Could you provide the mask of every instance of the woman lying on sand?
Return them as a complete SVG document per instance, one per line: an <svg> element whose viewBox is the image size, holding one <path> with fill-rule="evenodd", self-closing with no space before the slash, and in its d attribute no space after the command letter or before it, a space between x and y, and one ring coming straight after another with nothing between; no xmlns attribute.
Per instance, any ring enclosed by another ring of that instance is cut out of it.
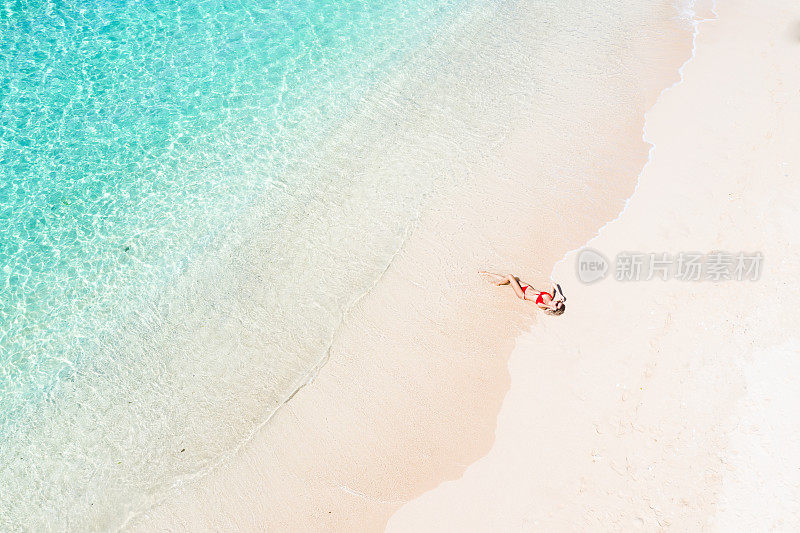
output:
<svg viewBox="0 0 800 533"><path fill-rule="evenodd" d="M559 288L554 282L552 285L552 294L547 292L535 290L531 285L524 282L520 282L518 278L510 274L506 276L485 271L479 272L494 277L493 283L498 286L503 285L510 284L514 290L517 296L521 299L535 302L537 306L548 314L553 315L560 315L564 313L566 300Z"/></svg>

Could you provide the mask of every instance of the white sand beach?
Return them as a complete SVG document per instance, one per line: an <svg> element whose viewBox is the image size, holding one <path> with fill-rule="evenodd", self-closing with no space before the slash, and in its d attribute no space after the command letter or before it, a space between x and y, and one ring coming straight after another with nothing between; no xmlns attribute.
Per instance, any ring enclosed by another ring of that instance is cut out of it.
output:
<svg viewBox="0 0 800 533"><path fill-rule="evenodd" d="M794 379L800 368L800 343L794 325L798 323L797 243L800 161L798 48L800 9L794 2L724 1L717 6L718 19L703 23L696 41L696 56L685 68L683 82L665 92L647 116L646 138L656 146L625 211L587 244L612 258L621 251L665 252L726 250L764 253L763 276L756 282L606 281L586 286L576 280L576 252L572 252L556 265L553 275L568 287L569 310L561 319L541 319L519 340L510 361L511 389L500 410L495 444L487 456L468 468L462 479L446 483L403 507L389 522L390 531L607 530L797 530L800 525L800 447L798 413L800 398Z"/></svg>
<svg viewBox="0 0 800 533"><path fill-rule="evenodd" d="M406 243L374 289L352 309L317 379L299 391L238 453L205 477L177 489L174 497L131 521L130 530L382 530L410 531L441 530L570 530L674 527L678 529L751 525L797 526L797 484L796 394L786 379L796 367L797 339L791 335L798 313L792 229L797 223L798 73L792 58L797 54L799 9L789 1L726 1L716 9L719 19L700 25L695 56L683 69L683 81L669 89L692 50L688 29L644 32L629 50L647 66L628 106L599 97L591 103L597 114L578 135L571 116L546 118L570 136L547 138L537 128L516 128L474 170L476 187L450 196L437 209L424 212ZM575 278L575 254L586 242L610 258L622 251L662 252L700 251L763 252L764 270L759 282L604 281L585 286ZM567 314L549 318L514 298L509 288L493 288L475 273L480 269L507 269L538 285L557 261L553 274L569 297ZM474 80L474 92L495 89L489 76ZM563 98L586 98L591 85ZM660 46L649 49L646 38L661 35ZM423 106L409 123L427 118Z"/></svg>

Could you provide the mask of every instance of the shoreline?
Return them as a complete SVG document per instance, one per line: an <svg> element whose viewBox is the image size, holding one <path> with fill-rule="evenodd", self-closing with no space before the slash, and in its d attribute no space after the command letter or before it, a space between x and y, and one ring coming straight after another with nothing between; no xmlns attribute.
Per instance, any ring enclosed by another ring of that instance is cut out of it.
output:
<svg viewBox="0 0 800 533"><path fill-rule="evenodd" d="M516 335L534 320L530 312L508 305L508 293L487 293L468 301L482 288L469 276L474 266L513 264L523 271L543 273L560 255L592 235L598 219L619 212L619 204L630 195L630 171L641 167L641 121L631 112L629 124L610 123L596 116L580 139L549 137L546 151L562 150L584 161L576 167L566 159L551 161L550 183L526 179L542 163L541 153L530 149L543 139L540 131L518 128L487 160L469 169L478 176L469 183L466 195L450 197L442 211L423 212L417 227L378 283L382 287L365 295L350 315L327 364L235 456L213 472L183 489L174 499L134 518L128 527L148 529L157 524L194 528L255 527L264 519L277 527L296 529L311 525L344 528L356 516L360 527L379 528L402 503L448 479L460 476L467 464L488 453L494 440L495 418L509 384L506 363ZM570 210L580 214L564 233L558 210L570 208L570 202L551 195L543 197L562 202L557 209L545 207L539 219L521 220L515 214L540 201L547 186L560 193L579 191ZM518 196L512 200L485 191L505 188L516 184ZM416 331L417 356L409 357L407 331ZM481 309L501 310L493 325L485 323ZM673 77L669 61L660 57L659 76ZM540 234L534 247L517 244L531 234ZM531 248L551 251L531 259ZM375 322L404 325L394 331ZM423 109L418 118L422 121L434 119ZM508 226L515 228L496 243L489 240L508 232ZM566 177L557 171L559 165L572 171ZM467 265L462 250L474 250ZM461 309L458 316L447 316L451 308ZM430 295L427 287L447 287ZM638 140L631 149L623 139ZM593 147L598 132L603 143ZM681 48L670 52L680 57ZM661 88L659 81L646 81ZM408 416L416 417L409 427Z"/></svg>
<svg viewBox="0 0 800 533"><path fill-rule="evenodd" d="M800 456L796 411L799 399L789 378L798 371L797 352L800 342L791 325L798 320L795 260L797 246L786 238L797 224L798 189L791 179L800 169L793 124L800 112L793 89L800 81L793 62L798 40L790 30L800 17L798 7L779 1L757 6L733 0L715 8L718 18L704 22L696 38L695 57L684 66L682 82L665 91L647 115L646 134L653 144L651 156L625 209L585 244L613 259L616 253L630 251L678 253L682 251L764 252L764 269L758 281L689 282L656 280L625 283L608 278L591 286L579 283L575 268L579 248L572 251L554 266L553 277L567 286L570 309L560 320L537 321L519 340L510 361L511 387L498 417L497 441L489 454L469 467L461 479L447 482L407 504L391 517L388 529L399 531L426 529L513 530L661 529L797 529L800 477L792 466Z"/></svg>

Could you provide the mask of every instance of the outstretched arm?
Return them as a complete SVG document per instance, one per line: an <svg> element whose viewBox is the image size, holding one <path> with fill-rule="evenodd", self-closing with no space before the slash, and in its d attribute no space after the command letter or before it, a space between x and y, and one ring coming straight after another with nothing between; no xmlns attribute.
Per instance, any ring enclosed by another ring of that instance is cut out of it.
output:
<svg viewBox="0 0 800 533"><path fill-rule="evenodd" d="M553 293L553 299L555 300L559 300L565 303L566 299L566 298L561 290L560 286L556 283L551 280Z"/></svg>

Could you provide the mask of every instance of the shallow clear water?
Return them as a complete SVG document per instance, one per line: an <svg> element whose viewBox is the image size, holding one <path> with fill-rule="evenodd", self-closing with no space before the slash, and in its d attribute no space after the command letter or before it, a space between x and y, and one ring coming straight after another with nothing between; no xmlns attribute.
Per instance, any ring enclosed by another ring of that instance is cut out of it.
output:
<svg viewBox="0 0 800 533"><path fill-rule="evenodd" d="M345 307L379 275L402 240L420 193L408 190L408 205L366 244L363 260L339 259L361 271L341 284L351 288L296 303L295 286L312 281L326 265L298 265L304 228L315 228L309 204L321 209L347 183L327 184L326 176L303 167L313 160L328 130L346 120L352 107L460 8L460 0L413 1L400 4L371 1L309 1L33 2L4 4L0 10L0 436L0 527L113 527L179 480L203 471L262 422L318 363ZM257 249L259 264L238 265L241 276L227 280L217 273L241 260L241 249ZM312 333L289 339L274 327L306 320ZM226 335L234 326L251 319L253 336ZM244 305L233 295L245 290L255 295Z"/></svg>
<svg viewBox="0 0 800 533"><path fill-rule="evenodd" d="M665 21L680 12L665 1L584 2L580 0L414 0L400 4L363 1L313 2L108 2L100 4L8 3L0 11L0 442L0 529L114 529L179 486L201 476L245 441L321 364L347 310L376 282L400 248L420 213L439 195L485 187L471 178L518 124L536 132L541 176L497 168L510 184L534 181L555 190L561 177L575 175L571 143L601 122L614 123L621 114L636 122L649 55L635 53L662 40Z"/></svg>

